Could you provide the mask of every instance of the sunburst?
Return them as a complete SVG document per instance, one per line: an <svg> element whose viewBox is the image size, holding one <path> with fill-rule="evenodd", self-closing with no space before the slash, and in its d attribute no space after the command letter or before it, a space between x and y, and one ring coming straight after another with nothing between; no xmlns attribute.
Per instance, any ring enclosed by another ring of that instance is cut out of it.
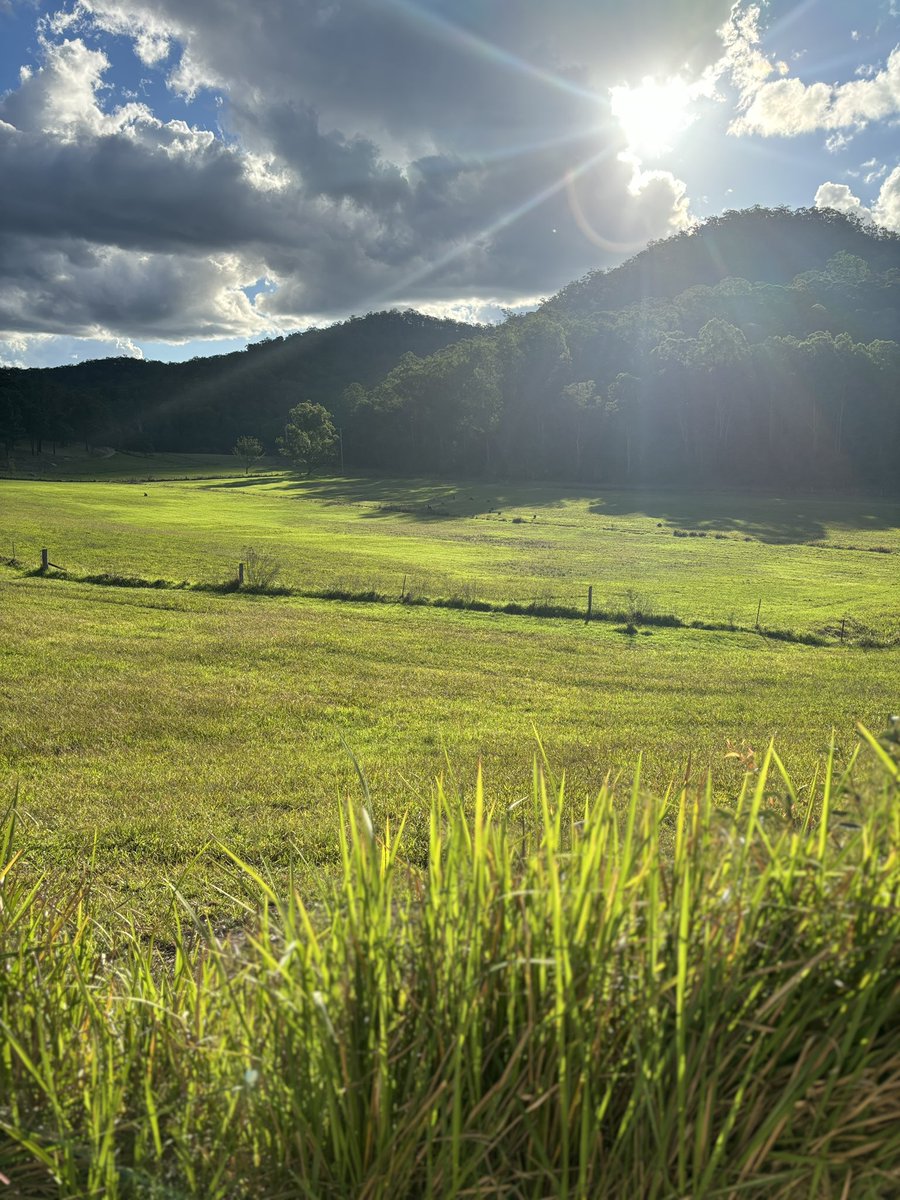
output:
<svg viewBox="0 0 900 1200"><path fill-rule="evenodd" d="M610 104L612 113L619 122L628 144L628 151L641 159L656 158L673 147L681 133L693 122L694 118L689 109L693 96L691 87L678 77L659 82L647 75L637 87L623 85L610 88Z"/></svg>

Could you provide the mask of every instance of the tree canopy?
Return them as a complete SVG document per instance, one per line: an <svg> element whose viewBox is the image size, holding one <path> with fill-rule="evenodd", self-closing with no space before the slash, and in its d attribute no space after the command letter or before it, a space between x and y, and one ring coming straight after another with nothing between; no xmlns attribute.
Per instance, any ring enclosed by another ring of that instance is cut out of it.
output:
<svg viewBox="0 0 900 1200"><path fill-rule="evenodd" d="M295 467L307 473L333 463L338 442L338 434L325 406L302 401L290 410L282 437L278 439L279 451L292 462Z"/></svg>
<svg viewBox="0 0 900 1200"><path fill-rule="evenodd" d="M245 465L245 473L249 473L250 467L264 455L264 449L260 441L255 437L247 435L239 437L233 448L232 453Z"/></svg>

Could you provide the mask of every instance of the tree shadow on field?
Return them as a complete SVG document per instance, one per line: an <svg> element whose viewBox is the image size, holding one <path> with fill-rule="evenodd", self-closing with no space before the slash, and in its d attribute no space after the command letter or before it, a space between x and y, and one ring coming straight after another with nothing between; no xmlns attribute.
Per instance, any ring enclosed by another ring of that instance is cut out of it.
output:
<svg viewBox="0 0 900 1200"><path fill-rule="evenodd" d="M596 515L610 517L646 516L673 530L701 533L732 533L770 543L800 544L827 539L836 526L847 531L868 532L891 531L900 528L900 501L846 497L797 496L780 497L733 493L635 492L616 491L607 493L590 502L589 511Z"/></svg>
<svg viewBox="0 0 900 1200"><path fill-rule="evenodd" d="M402 515L423 521L470 517L514 510L530 518L533 513L540 517L539 510L562 509L567 501L586 497L586 493L574 487L540 484L502 484L485 482L437 483L432 480L410 479L382 479L358 477L296 479L285 483L280 491L292 494L292 498L336 505L370 505L363 515L372 518Z"/></svg>
<svg viewBox="0 0 900 1200"><path fill-rule="evenodd" d="M261 484L277 483L284 476L276 475L260 475L258 476L249 476L235 480L228 480L224 482L212 483L203 485L199 490L228 490L239 489L257 486Z"/></svg>

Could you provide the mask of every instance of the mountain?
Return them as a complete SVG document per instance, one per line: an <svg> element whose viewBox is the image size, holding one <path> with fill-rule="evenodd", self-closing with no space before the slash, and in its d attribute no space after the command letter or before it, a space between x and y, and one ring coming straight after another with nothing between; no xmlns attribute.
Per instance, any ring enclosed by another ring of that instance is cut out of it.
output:
<svg viewBox="0 0 900 1200"><path fill-rule="evenodd" d="M240 434L256 435L271 450L290 407L302 399L324 404L342 429L345 464L390 473L479 474L636 485L676 483L789 487L859 486L897 489L900 474L900 236L829 210L752 209L713 217L693 230L652 245L614 270L595 272L569 285L533 312L490 329L434 320L413 312L381 313L249 347L241 353L171 365L117 359L49 370L0 372L0 439L29 438L34 451L48 440L80 439L136 449L228 451Z"/></svg>
<svg viewBox="0 0 900 1200"><path fill-rule="evenodd" d="M403 361L375 387L357 396L345 444L356 463L386 471L419 470L634 484L691 483L787 487L861 486L897 489L900 476L900 237L829 210L754 209L730 213L652 246L613 271L594 273L568 286L533 313L512 319L476 340L462 341L421 362Z"/></svg>
<svg viewBox="0 0 900 1200"><path fill-rule="evenodd" d="M544 305L545 310L572 317L618 308L648 299L671 299L695 286L713 286L728 278L785 286L807 271L824 271L829 260L840 254L850 254L865 263L873 275L900 268L900 236L829 209L770 209L759 207L710 217L699 226L655 243L612 271L596 271L569 285Z"/></svg>
<svg viewBox="0 0 900 1200"><path fill-rule="evenodd" d="M136 450L229 452L239 435L254 434L272 451L291 407L304 400L325 405L342 421L342 395L351 382L370 386L385 375L406 352L426 356L468 336L477 335L479 327L425 316L412 310L373 313L327 327L251 344L244 351L170 364L125 358L110 358L54 368L0 370L0 446L25 439L35 453L46 443L76 440Z"/></svg>

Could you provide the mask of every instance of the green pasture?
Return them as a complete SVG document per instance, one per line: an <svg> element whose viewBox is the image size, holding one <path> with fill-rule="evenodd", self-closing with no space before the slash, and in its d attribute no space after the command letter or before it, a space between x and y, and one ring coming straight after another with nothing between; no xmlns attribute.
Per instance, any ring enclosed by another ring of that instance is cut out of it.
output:
<svg viewBox="0 0 900 1200"><path fill-rule="evenodd" d="M308 875L336 861L338 802L359 787L353 754L365 774L378 817L419 811L441 772L452 790L470 789L480 759L501 802L516 802L540 736L550 761L567 772L569 797L594 794L609 773L629 776L640 753L647 785L659 789L686 772L697 782L712 768L717 797L730 794L772 737L799 779L810 778L835 729L839 759L851 752L857 720L880 730L900 704L900 648L868 650L856 643L869 630L884 640L897 636L900 503L858 498L769 497L696 492L585 491L549 485L508 486L346 478L301 480L281 472L245 476L232 460L153 456L135 471L135 455L102 457L110 479L86 478L98 459L72 459L72 480L0 479L0 786L7 797L17 787L36 830L39 861L81 870L89 849L114 903L136 899L147 912L198 854L203 858L181 885L206 911L226 910L233 902L208 887L229 873L218 840L284 876L289 864ZM776 642L755 633L645 627L630 635L614 624L285 597L116 588L31 576L42 546L69 572L199 581L231 578L248 545L276 556L283 582L303 591L334 587L581 605L591 584L596 608L620 609L627 594L658 613L752 626L761 601L761 623L771 628L826 633L832 644L813 647Z"/></svg>
<svg viewBox="0 0 900 1200"><path fill-rule="evenodd" d="M34 835L38 862L79 872L92 855L111 902L150 911L164 906L169 882L211 843L220 841L284 878L289 863L307 878L337 861L339 801L359 791L351 750L367 779L377 820L413 810L412 845L428 831L416 822L437 775L445 774L449 789L470 792L481 759L500 803L515 803L530 772L538 731L551 764L566 770L568 795L580 803L611 773L627 784L640 753L645 784L661 790L674 778L701 781L713 769L717 796L734 795L743 771L773 738L801 785L811 779L835 729L839 763L851 753L857 720L879 731L897 706L900 651L772 643L756 635L658 628L630 637L611 625L381 605L102 587L25 576L0 568L0 788L7 799L17 786ZM213 847L181 886L206 912L228 910L231 901L208 887L229 875L227 859Z"/></svg>
<svg viewBox="0 0 900 1200"><path fill-rule="evenodd" d="M754 626L758 612L763 626L834 636L844 620L849 638L870 633L884 640L900 633L900 503L889 500L634 490L602 491L550 485L458 484L354 478L300 480L278 472L246 477L224 458L204 465L196 455L180 464L172 457L140 459L147 473L220 471L219 477L128 482L0 480L0 555L36 566L41 546L49 547L51 560L72 572L215 581L232 577L247 545L272 553L282 566L281 581L302 590L334 587L437 596L459 595L495 601L583 604L592 585L595 607L619 610L629 594L643 606L681 618ZM127 457L120 471L135 471L136 456L115 456L100 464Z"/></svg>

